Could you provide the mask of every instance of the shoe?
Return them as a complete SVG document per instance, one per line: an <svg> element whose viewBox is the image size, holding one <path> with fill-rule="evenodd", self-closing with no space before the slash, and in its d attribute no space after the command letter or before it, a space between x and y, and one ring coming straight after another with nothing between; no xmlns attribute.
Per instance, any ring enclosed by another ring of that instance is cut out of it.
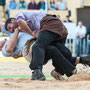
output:
<svg viewBox="0 0 90 90"><path fill-rule="evenodd" d="M51 71L51 76L57 80L63 81L64 79L61 74L55 71L55 69Z"/></svg>
<svg viewBox="0 0 90 90"><path fill-rule="evenodd" d="M81 62L82 64L90 66L90 55L82 57L81 58L80 64Z"/></svg>
<svg viewBox="0 0 90 90"><path fill-rule="evenodd" d="M41 69L36 69L36 71L35 69L33 73L32 71L32 75L31 80L39 80L43 81L47 79L45 78L44 74L43 74Z"/></svg>

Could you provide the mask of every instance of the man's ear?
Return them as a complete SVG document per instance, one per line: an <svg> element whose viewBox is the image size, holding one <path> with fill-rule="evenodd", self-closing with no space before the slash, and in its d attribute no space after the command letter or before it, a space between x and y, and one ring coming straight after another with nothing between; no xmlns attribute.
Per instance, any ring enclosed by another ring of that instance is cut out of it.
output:
<svg viewBox="0 0 90 90"><path fill-rule="evenodd" d="M15 20L16 19L11 19L11 22L14 22Z"/></svg>

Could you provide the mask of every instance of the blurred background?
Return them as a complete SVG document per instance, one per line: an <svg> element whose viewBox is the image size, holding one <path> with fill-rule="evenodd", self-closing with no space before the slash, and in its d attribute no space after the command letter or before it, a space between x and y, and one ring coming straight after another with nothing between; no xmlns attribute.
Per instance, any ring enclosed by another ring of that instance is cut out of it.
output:
<svg viewBox="0 0 90 90"><path fill-rule="evenodd" d="M32 10L30 11L34 10L38 11L39 10L45 11L49 14L56 14L64 24L67 27L69 34L66 41L66 46L72 51L72 55L75 56L85 55L90 54L90 42L89 38L90 32L90 0L0 0L0 22L5 22L7 19L11 17L15 17L18 12L20 11L27 10ZM1 41L2 37L5 37L8 36L2 33L0 33L0 39Z"/></svg>

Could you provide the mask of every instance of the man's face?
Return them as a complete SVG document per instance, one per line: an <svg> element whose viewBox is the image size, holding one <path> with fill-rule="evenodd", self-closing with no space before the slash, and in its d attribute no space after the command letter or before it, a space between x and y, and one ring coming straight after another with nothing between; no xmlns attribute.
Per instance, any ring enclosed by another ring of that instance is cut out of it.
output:
<svg viewBox="0 0 90 90"><path fill-rule="evenodd" d="M80 22L79 21L78 26L82 27L82 22Z"/></svg>
<svg viewBox="0 0 90 90"><path fill-rule="evenodd" d="M69 17L66 17L67 22L69 19Z"/></svg>
<svg viewBox="0 0 90 90"><path fill-rule="evenodd" d="M17 22L15 21L12 22L8 24L7 25L7 30L11 32L15 32L14 31L18 26Z"/></svg>

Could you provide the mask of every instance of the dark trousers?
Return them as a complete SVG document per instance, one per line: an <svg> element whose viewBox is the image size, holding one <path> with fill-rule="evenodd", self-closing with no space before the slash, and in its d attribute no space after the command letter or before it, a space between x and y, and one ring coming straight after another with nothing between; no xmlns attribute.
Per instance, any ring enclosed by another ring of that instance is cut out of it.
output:
<svg viewBox="0 0 90 90"><path fill-rule="evenodd" d="M55 41L58 36L58 35L52 32L48 31L44 31L40 32L35 43L32 48L32 60L30 66L31 70L40 69L42 69L43 62L44 62L45 55L45 51L47 46L54 41Z"/></svg>
<svg viewBox="0 0 90 90"><path fill-rule="evenodd" d="M60 43L60 41L52 44L50 44L58 48L61 53L62 53L65 58L67 58L68 62L69 60L75 67L76 57L72 57L72 53L71 52L64 44L65 43ZM64 39L63 41L65 41Z"/></svg>
<svg viewBox="0 0 90 90"><path fill-rule="evenodd" d="M68 77L72 75L73 74L71 72L75 69L75 65L76 59L74 56L73 59L70 51L71 50L67 50L69 49L67 48L63 45L59 43L57 43L56 46L48 46L46 50L44 64L46 64L50 58L51 60L52 58L52 63L55 68L56 71L63 75L64 74L66 74Z"/></svg>

